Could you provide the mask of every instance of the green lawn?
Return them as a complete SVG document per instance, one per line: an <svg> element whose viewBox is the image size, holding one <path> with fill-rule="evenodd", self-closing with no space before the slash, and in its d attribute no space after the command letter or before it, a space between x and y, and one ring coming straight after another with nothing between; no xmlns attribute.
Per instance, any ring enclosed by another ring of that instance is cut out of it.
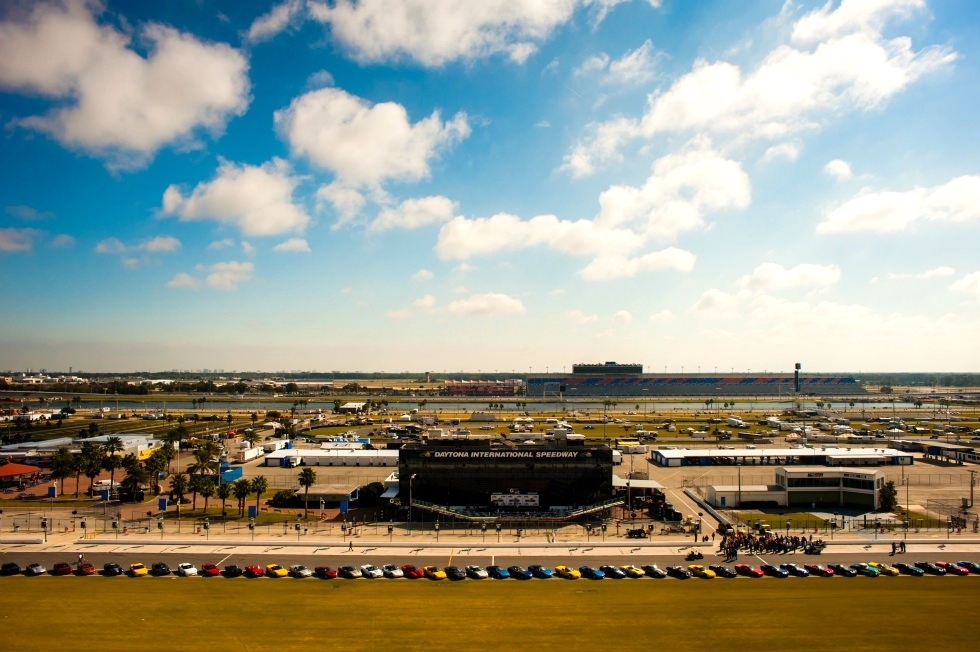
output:
<svg viewBox="0 0 980 652"><path fill-rule="evenodd" d="M96 649L101 652L143 650L413 650L508 649L559 650L584 649L649 650L671 645L690 651L737 647L756 650L812 648L858 650L920 649L973 650L980 635L980 621L973 616L980 585L978 578L920 578L769 580L710 580L532 581L432 582L428 581L183 578L0 578L3 593L4 647L9 650ZM95 599L101 604L99 616L75 610Z"/></svg>
<svg viewBox="0 0 980 652"><path fill-rule="evenodd" d="M811 532L814 527L822 529L828 525L825 520L809 513L797 513L773 514L750 512L738 512L734 514L740 519L743 525L754 524L757 520L761 523L768 523L773 530L777 531L781 530L785 531L788 520L791 526L791 534L797 534L804 524L808 525Z"/></svg>

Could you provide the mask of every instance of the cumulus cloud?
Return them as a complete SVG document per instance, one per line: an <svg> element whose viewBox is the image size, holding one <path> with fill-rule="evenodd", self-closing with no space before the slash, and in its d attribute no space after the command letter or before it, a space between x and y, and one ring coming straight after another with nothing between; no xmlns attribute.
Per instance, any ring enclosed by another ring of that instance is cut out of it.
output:
<svg viewBox="0 0 980 652"><path fill-rule="evenodd" d="M430 280L434 278L434 273L424 268L419 270L414 274L412 275L411 280L417 282L421 282Z"/></svg>
<svg viewBox="0 0 980 652"><path fill-rule="evenodd" d="M798 157L800 153L800 146L795 143L782 143L777 145L772 146L767 149L762 158L763 162L769 162L779 158L783 158L794 162Z"/></svg>
<svg viewBox="0 0 980 652"><path fill-rule="evenodd" d="M427 197L409 199L404 201L396 207L384 208L370 224L369 231L379 232L394 228L405 229L413 229L435 224L446 222L453 218L456 206L454 202L443 196L431 196Z"/></svg>
<svg viewBox="0 0 980 652"><path fill-rule="evenodd" d="M212 220L235 226L245 235L268 236L291 232L303 232L310 219L303 207L293 202L292 194L300 179L290 175L289 163L277 158L260 166L238 165L222 160L214 180L197 184L190 195L184 196L179 187L171 184L163 194L163 214L176 216L182 221Z"/></svg>
<svg viewBox="0 0 980 652"><path fill-rule="evenodd" d="M609 64L608 73L604 79L607 83L622 84L640 84L650 81L653 77L655 66L654 52L651 40L647 40L638 48L627 52L620 58L613 61Z"/></svg>
<svg viewBox="0 0 980 652"><path fill-rule="evenodd" d="M691 308L689 313L695 316L710 318L723 318L733 316L740 300L749 295L746 291L736 294L727 293L715 287L704 292Z"/></svg>
<svg viewBox="0 0 980 652"><path fill-rule="evenodd" d="M24 205L15 205L5 207L5 212L12 216L25 221L35 221L47 219L54 217L54 213L49 211L42 212L30 206Z"/></svg>
<svg viewBox="0 0 980 652"><path fill-rule="evenodd" d="M174 276L171 280L166 283L166 287L171 288L195 288L199 286L198 281L188 274L184 272L180 272Z"/></svg>
<svg viewBox="0 0 980 652"><path fill-rule="evenodd" d="M977 300L980 300L980 271L965 275L965 276L950 285L950 290L960 293L972 294Z"/></svg>
<svg viewBox="0 0 980 652"><path fill-rule="evenodd" d="M52 239L50 247L62 249L66 249L74 247L76 241L73 236L66 234L59 234Z"/></svg>
<svg viewBox="0 0 980 652"><path fill-rule="evenodd" d="M577 323L582 324L597 322L599 318L597 314L586 314L579 310L573 310L565 313L566 318Z"/></svg>
<svg viewBox="0 0 980 652"><path fill-rule="evenodd" d="M858 2L846 1L832 11L830 3L802 17L794 27L793 45L782 44L773 49L755 69L745 73L739 66L723 61L696 60L692 70L672 83L669 88L650 94L644 116L635 119L622 117L590 125L590 134L575 145L566 157L564 167L575 176L589 175L603 162L620 160L620 147L637 138L649 139L661 133L707 133L740 141L785 139L795 133L817 129L828 116L875 109L925 74L929 74L953 62L957 55L944 47L931 47L915 52L908 37L885 39L881 33L882 24L891 17L903 17L924 5L919 2Z"/></svg>
<svg viewBox="0 0 980 652"><path fill-rule="evenodd" d="M292 25L302 16L304 9L304 0L287 0L282 3L273 7L269 12L255 19L248 30L246 37L252 43L258 43L271 39Z"/></svg>
<svg viewBox="0 0 980 652"><path fill-rule="evenodd" d="M823 169L824 173L837 179L838 180L845 180L852 177L852 170L849 163L840 159L833 159L826 164Z"/></svg>
<svg viewBox="0 0 980 652"><path fill-rule="evenodd" d="M310 253L310 248L306 240L302 238L294 237L288 239L285 241L274 246L272 250L279 253L294 252L299 252Z"/></svg>
<svg viewBox="0 0 980 652"><path fill-rule="evenodd" d="M671 247L632 258L620 254L601 255L589 263L579 274L584 280L600 281L634 277L639 273L670 269L687 273L693 269L696 258L694 254L682 249Z"/></svg>
<svg viewBox="0 0 980 652"><path fill-rule="evenodd" d="M569 20L576 9L582 6L595 6L597 22L601 20L609 9L620 0L451 0L337 0L333 2L309 2L309 13L316 20L330 25L330 34L359 62L375 62L408 59L430 67L441 66L456 60L465 61L500 54L522 64L556 28Z"/></svg>
<svg viewBox="0 0 980 652"><path fill-rule="evenodd" d="M942 266L919 273L892 273L888 274L888 280L912 279L917 280L932 280L932 279L949 277L955 275L955 269L947 266Z"/></svg>
<svg viewBox="0 0 980 652"><path fill-rule="evenodd" d="M446 308L448 312L453 313L485 317L498 315L519 314L526 312L525 306L520 299L498 293L486 293L482 294L474 294L467 298L453 301Z"/></svg>
<svg viewBox="0 0 980 652"><path fill-rule="evenodd" d="M326 201L332 204L337 215L337 220L334 226L338 227L350 221L357 216L367 201L364 195L355 189L335 181L319 188L315 194L319 205Z"/></svg>
<svg viewBox="0 0 980 652"><path fill-rule="evenodd" d="M177 238L170 236L156 236L137 244L127 245L115 237L110 237L99 242L95 248L96 253L117 255L138 253L147 254L157 254L174 253L180 249L181 243ZM139 258L130 257L123 260L124 264L129 267L134 267L140 262Z"/></svg>
<svg viewBox="0 0 980 652"><path fill-rule="evenodd" d="M209 244L207 248L210 250L218 250L229 247L234 246L235 243L233 239L229 238L225 238L220 240L214 241Z"/></svg>
<svg viewBox="0 0 980 652"><path fill-rule="evenodd" d="M612 318L614 322L619 323L627 323L632 321L632 317L631 313L625 310L620 310L615 313Z"/></svg>
<svg viewBox="0 0 980 652"><path fill-rule="evenodd" d="M435 296L428 294L413 301L410 306L405 308L386 312L385 315L388 319L395 320L404 320L422 314L432 312L436 304Z"/></svg>
<svg viewBox="0 0 980 652"><path fill-rule="evenodd" d="M33 247L34 239L41 235L40 231L28 228L0 228L0 252L12 253L15 252L27 252L32 251Z"/></svg>
<svg viewBox="0 0 980 652"><path fill-rule="evenodd" d="M65 102L48 113L15 120L14 124L47 133L64 145L110 159L114 166L139 166L163 146L173 142L190 143L200 130L220 134L229 117L244 114L249 100L248 64L243 54L224 44L202 42L193 36L156 23L147 23L138 32L139 41L146 51L145 56L130 47L131 37L106 24L98 24L90 9L98 5L81 0L65 0L61 2L35 3L30 11L12 12L12 17L0 24L0 89L39 94Z"/></svg>
<svg viewBox="0 0 980 652"><path fill-rule="evenodd" d="M378 187L386 180L415 181L429 176L429 162L442 149L470 135L466 114L458 112L450 121L442 122L439 110L413 124L403 106L394 102L373 104L336 88L322 88L295 98L287 108L275 112L274 120L277 130L288 143L294 155L306 157L317 166L332 171L341 185L354 188L364 186Z"/></svg>
<svg viewBox="0 0 980 652"><path fill-rule="evenodd" d="M249 280L253 277L254 271L254 265L250 262L228 261L213 264L210 268L210 272L205 279L206 285L212 288L227 291L236 290L239 284Z"/></svg>
<svg viewBox="0 0 980 652"><path fill-rule="evenodd" d="M835 284L841 279L841 272L837 265L801 264L789 269L777 263L762 263L751 274L743 276L735 282L737 286L746 289L763 291L795 288L800 287L823 287Z"/></svg>
<svg viewBox="0 0 980 652"><path fill-rule="evenodd" d="M650 316L649 318L649 322L660 323L666 322L672 320L674 316L672 312L668 309L664 309Z"/></svg>
<svg viewBox="0 0 980 652"><path fill-rule="evenodd" d="M956 177L945 184L928 188L917 187L907 192L884 191L880 192L865 191L829 212L824 221L817 225L816 232L820 234L831 234L862 231L870 231L882 233L904 231L919 221L962 223L980 218L980 175Z"/></svg>

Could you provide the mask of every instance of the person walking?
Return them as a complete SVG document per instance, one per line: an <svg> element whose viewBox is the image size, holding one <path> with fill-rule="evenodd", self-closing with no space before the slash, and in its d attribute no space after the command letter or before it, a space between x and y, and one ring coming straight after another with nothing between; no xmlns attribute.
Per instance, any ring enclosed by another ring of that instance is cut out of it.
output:
<svg viewBox="0 0 980 652"><path fill-rule="evenodd" d="M353 542L350 542L349 545L349 551L353 551Z"/></svg>

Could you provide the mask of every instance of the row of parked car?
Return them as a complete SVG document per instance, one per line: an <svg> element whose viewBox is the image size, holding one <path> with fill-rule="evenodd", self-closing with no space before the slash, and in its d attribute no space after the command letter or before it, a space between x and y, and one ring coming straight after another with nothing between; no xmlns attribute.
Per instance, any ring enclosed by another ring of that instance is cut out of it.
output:
<svg viewBox="0 0 980 652"><path fill-rule="evenodd" d="M103 576L116 576L127 574L133 577L147 576L178 576L273 577L318 577L323 579L398 578L442 580L485 579L548 579L555 576L570 579L615 579L648 577L660 579L668 577L683 579L694 577L709 579L717 577L734 578L739 576L758 578L767 576L780 578L817 576L826 577L838 576L853 577L860 575L869 577L907 575L959 575L980 574L980 564L971 561L945 562L920 562L912 564L901 562L892 565L879 562L822 565L814 563L763 564L759 568L743 563L730 567L720 564L709 565L669 566L664 570L653 564L637 567L633 565L614 566L606 565L595 567L584 565L577 568L561 565L552 569L539 565L505 567L492 565L485 568L476 565L439 567L432 565L417 567L410 564L399 567L393 564L331 567L318 565L313 570L298 564L285 567L273 562L264 566L248 565L243 569L233 564L222 569L215 563L205 563L199 569L190 563L180 563L172 570L166 563L158 562L149 567L139 562L131 563L127 572L118 564L111 562L103 565ZM50 575L95 575L96 567L83 560L74 566L66 562L56 563L50 571ZM49 572L39 563L30 564L23 572L16 563L6 562L0 570L1 575L27 574L33 577Z"/></svg>

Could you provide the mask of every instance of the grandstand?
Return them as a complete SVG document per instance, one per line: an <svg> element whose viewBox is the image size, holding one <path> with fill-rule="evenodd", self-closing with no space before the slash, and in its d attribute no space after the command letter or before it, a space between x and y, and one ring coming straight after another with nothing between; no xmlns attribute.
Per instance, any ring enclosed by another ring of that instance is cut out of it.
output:
<svg viewBox="0 0 980 652"><path fill-rule="evenodd" d="M589 397L708 397L723 398L737 396L795 396L793 374L766 374L762 375L740 374L684 374L676 375L654 374L630 375L541 374L527 376L527 397L551 397L560 395L566 398ZM828 375L805 375L800 377L800 395L829 396L845 396L866 394L865 390L853 377Z"/></svg>

